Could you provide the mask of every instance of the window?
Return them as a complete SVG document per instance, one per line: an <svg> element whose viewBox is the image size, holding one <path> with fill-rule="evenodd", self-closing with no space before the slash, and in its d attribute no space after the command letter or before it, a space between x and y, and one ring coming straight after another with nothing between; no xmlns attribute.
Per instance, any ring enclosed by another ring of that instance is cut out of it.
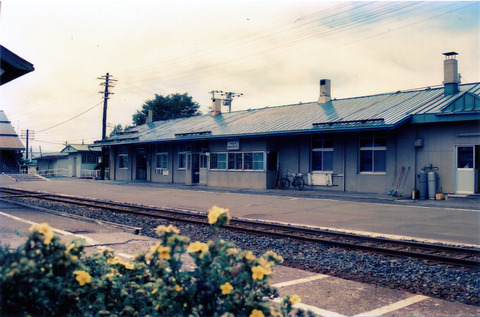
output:
<svg viewBox="0 0 480 317"><path fill-rule="evenodd" d="M212 153L210 156L210 169L214 169L225 170L227 169L227 154L225 153Z"/></svg>
<svg viewBox="0 0 480 317"><path fill-rule="evenodd" d="M221 169L226 170L228 166L228 170L264 170L264 152L233 152L227 153L210 153L210 169Z"/></svg>
<svg viewBox="0 0 480 317"><path fill-rule="evenodd" d="M228 169L235 170L242 170L243 168L243 153L228 153Z"/></svg>
<svg viewBox="0 0 480 317"><path fill-rule="evenodd" d="M179 169L185 169L186 167L186 153L179 153L178 157L179 159L179 166L178 164Z"/></svg>
<svg viewBox="0 0 480 317"><path fill-rule="evenodd" d="M264 153L253 153L253 169L256 170L263 170L264 168Z"/></svg>
<svg viewBox="0 0 480 317"><path fill-rule="evenodd" d="M381 132L362 132L360 135L360 144L359 167L359 172L365 172L382 173L386 172L386 137L385 133Z"/></svg>
<svg viewBox="0 0 480 317"><path fill-rule="evenodd" d="M205 154L200 154L200 168L207 168L207 161L208 163L207 156Z"/></svg>
<svg viewBox="0 0 480 317"><path fill-rule="evenodd" d="M168 154L166 153L157 153L156 156L156 168L159 169L168 169Z"/></svg>
<svg viewBox="0 0 480 317"><path fill-rule="evenodd" d="M127 169L128 167L128 154L119 154L119 168L122 169Z"/></svg>
<svg viewBox="0 0 480 317"><path fill-rule="evenodd" d="M320 134L312 136L312 171L333 171L333 137L329 134Z"/></svg>
<svg viewBox="0 0 480 317"><path fill-rule="evenodd" d="M93 164L97 163L98 158L96 154L82 154L82 164Z"/></svg>
<svg viewBox="0 0 480 317"><path fill-rule="evenodd" d="M465 147L458 147L457 152L457 168L474 168L474 147L472 146Z"/></svg>

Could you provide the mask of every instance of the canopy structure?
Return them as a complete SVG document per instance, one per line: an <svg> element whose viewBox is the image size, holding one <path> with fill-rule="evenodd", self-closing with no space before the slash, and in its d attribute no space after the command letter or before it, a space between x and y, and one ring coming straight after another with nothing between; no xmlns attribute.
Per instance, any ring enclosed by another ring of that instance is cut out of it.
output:
<svg viewBox="0 0 480 317"><path fill-rule="evenodd" d="M0 45L0 85L7 83L34 70L33 64L30 63L12 52L4 47L5 46Z"/></svg>

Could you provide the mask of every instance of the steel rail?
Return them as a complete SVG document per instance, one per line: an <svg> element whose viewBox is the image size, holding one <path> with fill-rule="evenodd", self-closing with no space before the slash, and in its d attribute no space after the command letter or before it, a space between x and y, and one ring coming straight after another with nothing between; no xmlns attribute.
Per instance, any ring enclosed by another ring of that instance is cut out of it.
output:
<svg viewBox="0 0 480 317"><path fill-rule="evenodd" d="M395 256L410 257L475 268L480 270L480 250L478 249L441 245L410 241L396 240L384 238L372 237L313 228L283 224L233 217L229 224L225 226L226 229L258 235L266 235L284 238L288 238L311 242L326 244L351 249L355 249ZM21 197L46 200L61 203L71 204L94 208L98 208L113 211L160 218L175 221L208 225L205 212L173 208L145 206L80 197L29 191L0 187L0 191L8 193L9 195L0 196L0 199Z"/></svg>

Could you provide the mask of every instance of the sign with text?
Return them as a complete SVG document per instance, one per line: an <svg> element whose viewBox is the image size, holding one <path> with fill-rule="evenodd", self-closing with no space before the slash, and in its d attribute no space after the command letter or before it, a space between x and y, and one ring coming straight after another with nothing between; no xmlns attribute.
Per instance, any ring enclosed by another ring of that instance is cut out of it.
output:
<svg viewBox="0 0 480 317"><path fill-rule="evenodd" d="M240 146L239 139L237 138L233 139L229 139L227 142L227 150L239 150L240 148Z"/></svg>

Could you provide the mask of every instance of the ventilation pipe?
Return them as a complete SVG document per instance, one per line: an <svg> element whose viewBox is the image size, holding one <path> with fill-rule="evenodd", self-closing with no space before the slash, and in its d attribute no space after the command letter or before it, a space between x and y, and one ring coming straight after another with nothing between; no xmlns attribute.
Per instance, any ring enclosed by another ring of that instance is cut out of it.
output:
<svg viewBox="0 0 480 317"><path fill-rule="evenodd" d="M153 121L153 111L151 110L147 110L146 123L152 123Z"/></svg>
<svg viewBox="0 0 480 317"><path fill-rule="evenodd" d="M212 100L212 107L211 116L215 116L221 114L222 99L214 98Z"/></svg>
<svg viewBox="0 0 480 317"><path fill-rule="evenodd" d="M318 101L318 103L326 103L330 101L331 101L331 80L327 79L321 79L320 82L320 93Z"/></svg>
<svg viewBox="0 0 480 317"><path fill-rule="evenodd" d="M458 87L459 82L460 84L460 75L458 72L458 62L456 56L459 54L455 52L447 52L442 54L445 56L444 65L444 82L443 80L444 88L444 95L453 95L459 92Z"/></svg>

